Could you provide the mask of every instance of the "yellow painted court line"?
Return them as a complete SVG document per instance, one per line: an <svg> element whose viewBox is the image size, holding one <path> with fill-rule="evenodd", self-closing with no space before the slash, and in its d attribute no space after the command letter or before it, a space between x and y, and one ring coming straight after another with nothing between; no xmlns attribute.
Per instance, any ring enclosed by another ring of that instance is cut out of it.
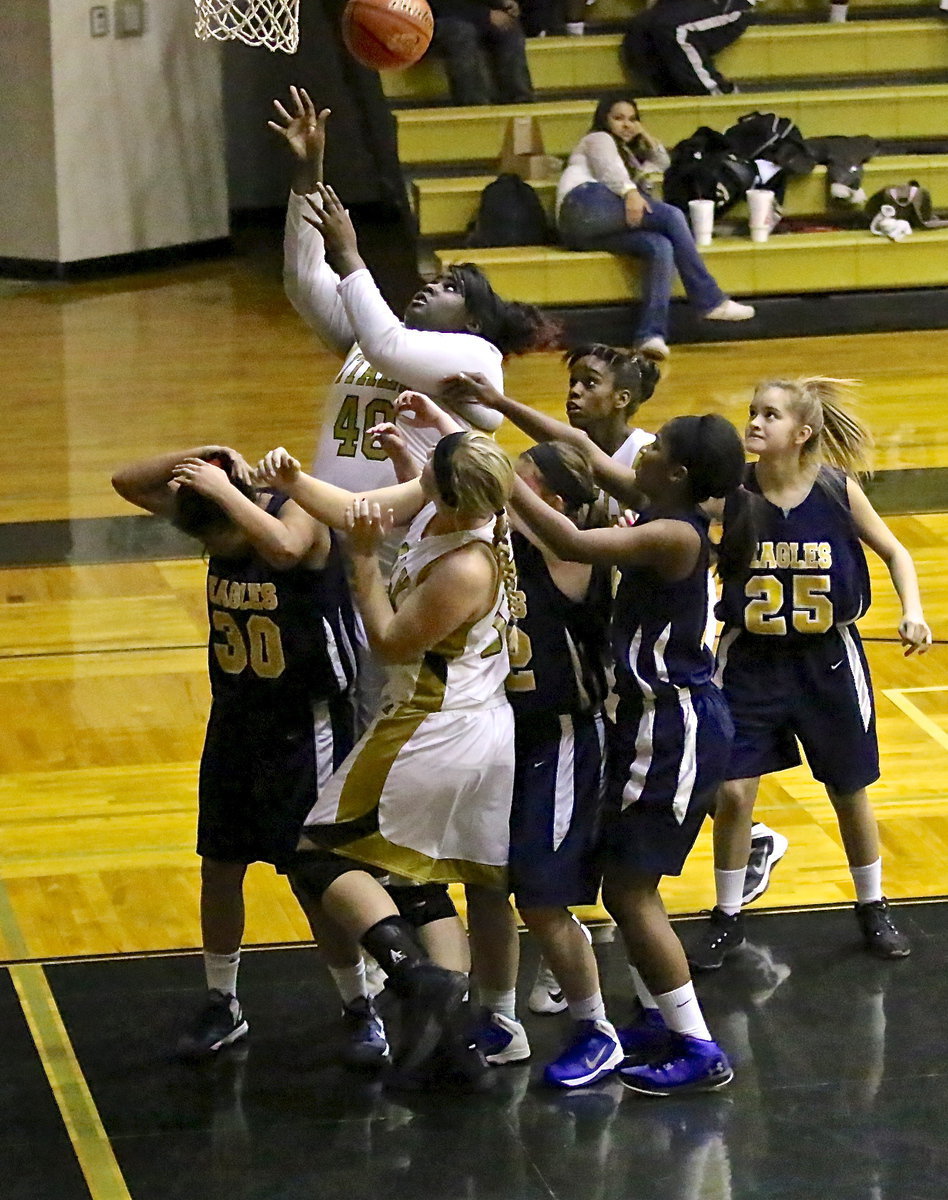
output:
<svg viewBox="0 0 948 1200"><path fill-rule="evenodd" d="M9 973L17 992L36 1047L57 1103L92 1200L132 1200L74 1051L43 969L38 963L9 967Z"/></svg>
<svg viewBox="0 0 948 1200"><path fill-rule="evenodd" d="M948 690L948 685L927 685L915 687L906 687L895 689L902 694L925 693L943 692Z"/></svg>
<svg viewBox="0 0 948 1200"><path fill-rule="evenodd" d="M27 945L3 880L0 877L0 934L8 949L10 958L26 959L31 957Z"/></svg>
<svg viewBox="0 0 948 1200"><path fill-rule="evenodd" d="M948 749L948 733L923 713L905 696L901 690L887 690L883 690L883 695L888 699L944 749Z"/></svg>

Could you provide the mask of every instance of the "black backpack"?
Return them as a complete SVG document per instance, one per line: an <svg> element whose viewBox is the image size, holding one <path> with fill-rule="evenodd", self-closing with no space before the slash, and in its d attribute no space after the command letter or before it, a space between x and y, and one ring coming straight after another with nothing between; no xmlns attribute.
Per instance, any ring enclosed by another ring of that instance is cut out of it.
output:
<svg viewBox="0 0 948 1200"><path fill-rule="evenodd" d="M465 244L469 247L509 246L547 244L552 241L552 231L541 201L533 188L516 174L506 173L500 175L483 189L475 218L469 225Z"/></svg>
<svg viewBox="0 0 948 1200"><path fill-rule="evenodd" d="M790 119L771 112L765 113L754 111L739 118L723 135L733 153L739 157L749 161L761 159L773 162L791 175L803 175L812 171L815 161L807 146L800 130Z"/></svg>
<svg viewBox="0 0 948 1200"><path fill-rule="evenodd" d="M714 201L716 214L724 213L742 198L756 180L756 167L740 158L733 153L724 135L704 125L688 138L678 143L671 151L670 164L664 173L663 196L665 201L681 209L687 214L689 200L710 199Z"/></svg>
<svg viewBox="0 0 948 1200"><path fill-rule="evenodd" d="M864 212L867 219L871 221L878 213L883 205L891 205L895 210L895 216L908 221L913 229L946 227L948 222L934 214L930 194L927 189L920 186L917 181L913 180L906 184L889 186L874 193L866 202Z"/></svg>

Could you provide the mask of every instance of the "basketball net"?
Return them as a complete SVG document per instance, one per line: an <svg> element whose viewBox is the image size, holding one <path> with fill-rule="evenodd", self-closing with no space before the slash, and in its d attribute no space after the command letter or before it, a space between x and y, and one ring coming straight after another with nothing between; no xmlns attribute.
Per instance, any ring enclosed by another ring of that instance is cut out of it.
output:
<svg viewBox="0 0 948 1200"><path fill-rule="evenodd" d="M264 46L273 51L280 50L294 54L298 47L299 33L298 18L299 0L195 0L195 35L202 40L239 40L250 46Z"/></svg>

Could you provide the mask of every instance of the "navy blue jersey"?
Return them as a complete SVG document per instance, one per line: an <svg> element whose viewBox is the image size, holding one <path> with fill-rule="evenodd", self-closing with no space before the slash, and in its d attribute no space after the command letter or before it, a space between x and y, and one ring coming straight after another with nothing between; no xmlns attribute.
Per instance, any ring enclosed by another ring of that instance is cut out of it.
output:
<svg viewBox="0 0 948 1200"><path fill-rule="evenodd" d="M857 535L848 499L845 474L824 465L805 500L787 512L763 497L758 506L756 551L751 564L741 577L724 582L719 614L727 627L743 627L749 634L770 638L775 646L798 644L801 638L825 634L838 625L851 623L864 613L870 604L870 579L864 551ZM744 486L760 495L754 464L749 467ZM726 505L724 519L729 519Z"/></svg>
<svg viewBox="0 0 948 1200"><path fill-rule="evenodd" d="M540 550L523 535L514 530L511 535L519 583L526 596L526 616L518 622L518 647L511 657L511 673L507 681L507 692L516 716L539 713L572 714L591 712L599 707L607 694L605 667L611 594L611 571L603 568L593 568L586 597L577 603L565 595L556 585Z"/></svg>
<svg viewBox="0 0 948 1200"><path fill-rule="evenodd" d="M207 595L210 628L208 659L212 692L216 700L273 706L285 698L329 699L347 692L355 678L355 619L341 553L334 533L326 564L320 571L301 566L279 571L254 552L238 558L211 556L208 564ZM287 498L274 493L265 511L276 517Z"/></svg>
<svg viewBox="0 0 948 1200"><path fill-rule="evenodd" d="M705 632L709 614L708 568L709 564L708 521L701 513L676 518L692 526L701 536L701 548L695 568L686 579L676 582L664 581L652 568L641 566L622 567L613 607L612 636L616 675L616 689L620 697L632 697L641 694L657 698L677 696L676 689L706 685L713 676L713 657L705 641ZM637 527L654 519L646 513L638 518Z"/></svg>

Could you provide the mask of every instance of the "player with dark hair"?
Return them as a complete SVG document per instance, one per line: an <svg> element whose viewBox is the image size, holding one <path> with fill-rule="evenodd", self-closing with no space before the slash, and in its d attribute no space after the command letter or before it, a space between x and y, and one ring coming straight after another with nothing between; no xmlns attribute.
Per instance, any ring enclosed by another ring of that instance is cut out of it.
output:
<svg viewBox="0 0 948 1200"><path fill-rule="evenodd" d="M291 111L275 101L277 119L268 125L285 140L296 162L287 215L284 248L284 282L288 297L299 314L327 346L345 359L328 393L313 470L319 478L351 490L381 488L395 482L394 471L383 450L367 430L394 418L393 401L404 388L418 389L440 401L442 380L460 370L480 372L502 389L504 357L554 345L560 330L537 307L500 299L475 264L456 265L420 289L410 301L401 320L390 310L361 258L354 228L344 207L322 178L328 109L317 111L306 90L291 88ZM457 414L463 426L491 432L501 423L498 414L471 402ZM409 452L420 470L436 439L431 431L404 430ZM336 270L326 263L327 252Z"/></svg>
<svg viewBox="0 0 948 1200"><path fill-rule="evenodd" d="M225 446L203 446L153 457L121 467L112 478L113 486L127 501L170 520L208 550L207 599L210 628L208 664L213 698L199 776L198 853L201 857L201 921L208 999L178 1046L183 1055L202 1058L244 1037L249 1029L237 998L237 979L244 924L243 883L248 863L265 860L289 876L342 997L349 1042L346 1055L354 1062L380 1061L389 1055L384 1029L370 999L359 947L321 915L294 886L294 865L299 832L315 792L323 789L354 743L355 625L337 537L283 494L251 487L248 467L240 455Z"/></svg>
<svg viewBox="0 0 948 1200"><path fill-rule="evenodd" d="M658 888L663 875L680 873L726 769L732 726L722 694L712 681L714 661L706 641L709 603L707 576L711 551L707 518L699 505L713 497L732 497L737 506L745 459L739 436L729 423L717 415L679 417L667 423L639 456L635 483L643 499L642 513L634 526L581 530L518 482L513 496L514 510L552 551L567 560L620 567L612 621L618 703L614 744L609 764L603 832L604 875L603 900L625 940L643 1010L639 1024L622 1032L623 1045L633 1061L619 1070L621 1080L632 1089L654 1095L717 1089L733 1078L727 1058L709 1034L691 982L684 953L665 912ZM750 532L735 516L719 549L719 569L728 576L750 558Z"/></svg>
<svg viewBox="0 0 948 1200"><path fill-rule="evenodd" d="M374 492L354 493L306 475L282 447L269 453L258 467L259 476L286 491L310 513L348 532L355 592L373 653L387 666L387 681L378 715L327 788L320 791L304 824L300 859L307 859L306 883L315 900L379 962L402 1003L402 1041L398 1062L400 1074L422 1081L468 987L466 975L431 962L417 939L417 924L399 911L376 877L394 871L427 886L459 881L501 894L506 875L513 774L513 717L503 689L509 668L510 615L522 604L508 543L505 507L513 482L513 464L491 438L461 430L439 440L419 478ZM393 526L407 526L388 588L384 582L376 551Z"/></svg>
<svg viewBox="0 0 948 1200"><path fill-rule="evenodd" d="M661 361L669 356L667 341L670 299L676 272L693 307L705 320L742 321L754 317L755 309L727 297L708 270L681 210L651 196L649 175L667 166L668 156L662 145L643 128L635 98L621 94L601 99L590 130L573 149L557 184L556 220L561 239L568 248L578 250L602 250L644 259L640 310L633 340L641 353Z"/></svg>

